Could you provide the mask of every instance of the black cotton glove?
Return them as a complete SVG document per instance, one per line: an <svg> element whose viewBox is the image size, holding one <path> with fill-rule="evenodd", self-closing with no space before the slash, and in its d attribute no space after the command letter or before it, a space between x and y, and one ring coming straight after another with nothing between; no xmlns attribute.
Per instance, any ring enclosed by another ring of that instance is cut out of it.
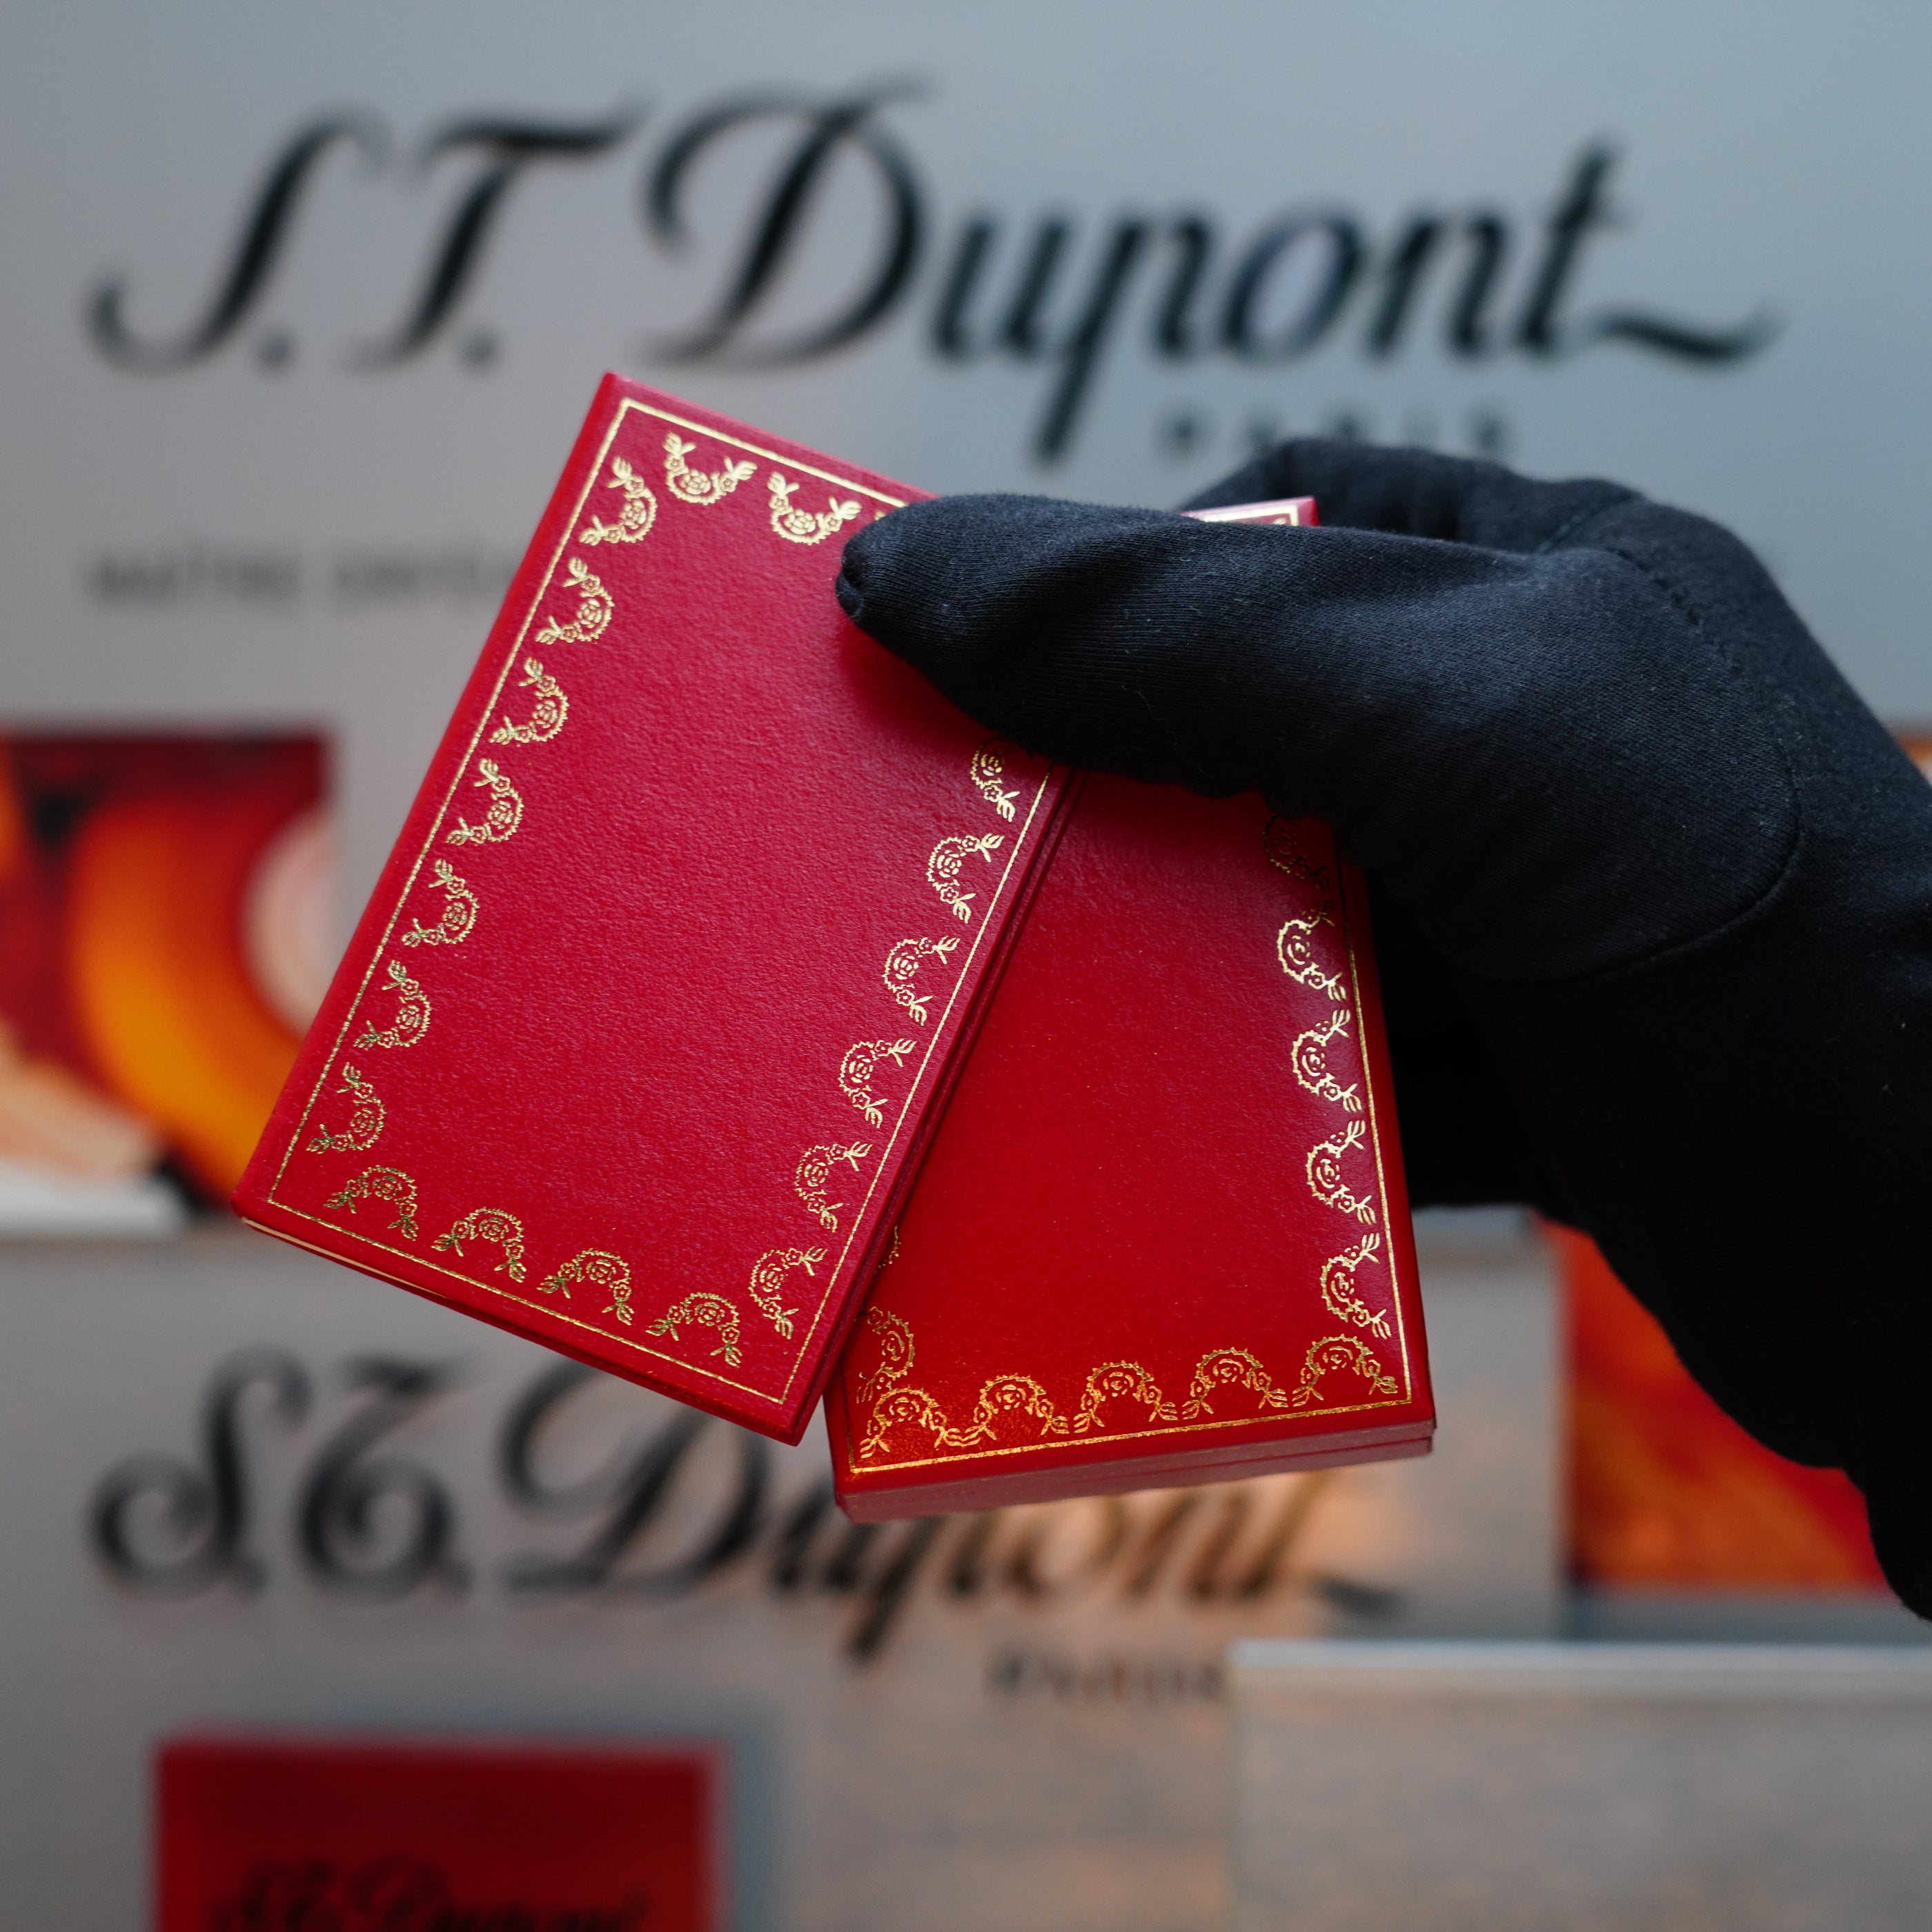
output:
<svg viewBox="0 0 1932 1932"><path fill-rule="evenodd" d="M894 512L850 540L838 590L848 613L993 730L1055 758L1216 794L1256 788L1281 814L1324 817L1384 894L1378 927L1404 1146L1418 1200L1526 1199L1588 1230L1713 1396L1759 1439L1798 1462L1844 1468L1866 1492L1878 1552L1898 1594L1932 1616L1932 1448L1921 1419L1932 1368L1932 790L1850 690L1747 550L1721 528L1602 482L1533 483L1491 464L1306 441L1287 445L1216 487L1204 503L1314 495L1324 526L1303 531L1197 524L1163 514L1010 496L952 497Z"/></svg>

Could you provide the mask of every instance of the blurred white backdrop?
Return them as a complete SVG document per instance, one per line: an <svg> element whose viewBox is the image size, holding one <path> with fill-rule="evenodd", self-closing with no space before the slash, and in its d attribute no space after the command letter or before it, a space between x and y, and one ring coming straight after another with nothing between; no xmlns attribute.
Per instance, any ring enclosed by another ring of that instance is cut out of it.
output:
<svg viewBox="0 0 1932 1932"><path fill-rule="evenodd" d="M1123 501L1172 502L1276 434L1333 428L1502 454L1535 472L1609 474L1730 521L1761 548L1853 680L1888 718L1932 714L1931 593L1917 530L1928 406L1919 352L1932 272L1914 238L1932 161L1919 130L1932 18L1910 7L1422 4L897 5L340 5L323 10L184 4L13 10L1 62L0 709L13 717L317 719L341 733L351 904L368 884L601 370L610 365L934 489L1026 488Z"/></svg>

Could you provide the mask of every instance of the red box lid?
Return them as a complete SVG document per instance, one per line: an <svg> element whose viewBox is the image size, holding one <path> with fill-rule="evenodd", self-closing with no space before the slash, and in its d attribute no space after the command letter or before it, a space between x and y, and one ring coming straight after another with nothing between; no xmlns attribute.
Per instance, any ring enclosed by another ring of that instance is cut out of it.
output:
<svg viewBox="0 0 1932 1932"><path fill-rule="evenodd" d="M1099 774L1088 776L826 1402L838 1497L848 1514L866 1520L1422 1453L1433 1427L1432 1402L1364 884L1320 821L1273 820L1258 796L1218 800ZM1228 513L1245 520L1283 520L1271 505Z"/></svg>
<svg viewBox="0 0 1932 1932"><path fill-rule="evenodd" d="M768 1435L802 1436L1054 832L1066 774L995 746L918 675L850 626L832 595L843 535L917 493L612 376L607 380L235 1201L255 1226Z"/></svg>

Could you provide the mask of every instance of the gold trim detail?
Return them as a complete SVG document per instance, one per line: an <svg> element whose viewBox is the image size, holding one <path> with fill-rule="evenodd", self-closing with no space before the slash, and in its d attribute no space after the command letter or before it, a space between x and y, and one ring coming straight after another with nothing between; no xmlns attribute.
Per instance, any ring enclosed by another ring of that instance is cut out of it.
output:
<svg viewBox="0 0 1932 1932"><path fill-rule="evenodd" d="M436 927L426 927L418 920L400 938L404 946L460 944L470 937L476 922L478 907L476 896L446 860L439 858L434 862L432 886L448 895L441 916Z"/></svg>
<svg viewBox="0 0 1932 1932"><path fill-rule="evenodd" d="M698 448L696 442L683 440L673 432L664 437L664 479L671 492L685 502L704 506L715 505L755 475L756 465L752 462L728 459L721 470L706 473L689 470L685 460Z"/></svg>
<svg viewBox="0 0 1932 1932"><path fill-rule="evenodd" d="M790 496L800 485L791 482L776 470L769 476L770 526L776 533L790 542L809 546L820 542L860 514L860 505L856 501L828 496L828 509L815 514L794 508Z"/></svg>
<svg viewBox="0 0 1932 1932"><path fill-rule="evenodd" d="M794 1183L796 1192L807 1209L829 1232L838 1231L837 1211L847 1204L826 1200L826 1192L833 1164L842 1161L856 1172L861 1160L871 1154L870 1143L814 1144L801 1156L795 1171Z"/></svg>
<svg viewBox="0 0 1932 1932"><path fill-rule="evenodd" d="M1292 1064L1299 1083L1316 1097L1340 1105L1353 1114L1363 1111L1358 1084L1342 1087L1328 1065L1324 1049L1330 1041L1347 1034L1352 1016L1348 1007L1338 1007L1324 1026L1309 1028L1297 1037L1291 1052Z"/></svg>
<svg viewBox="0 0 1932 1932"><path fill-rule="evenodd" d="M560 1292L568 1300L572 1283L585 1282L611 1294L611 1303L601 1312L606 1316L615 1314L620 1322L628 1326L633 1318L630 1300L632 1286L629 1267L622 1257L609 1251L584 1249L536 1285L542 1292Z"/></svg>
<svg viewBox="0 0 1932 1932"><path fill-rule="evenodd" d="M372 1147L381 1134L386 1121L386 1109L372 1083L364 1078L353 1066L345 1063L341 1069L344 1082L338 1091L355 1097L348 1126L340 1133L333 1133L323 1125L306 1150L316 1154L334 1151L365 1151Z"/></svg>
<svg viewBox="0 0 1932 1932"><path fill-rule="evenodd" d="M876 1129L883 1126L883 1100L868 1090L878 1064L882 1060L890 1060L902 1070L904 1056L914 1050L916 1042L908 1038L894 1040L859 1041L849 1048L840 1062L837 1078L842 1091L861 1112L868 1126Z"/></svg>
<svg viewBox="0 0 1932 1932"><path fill-rule="evenodd" d="M742 1330L740 1314L732 1304L724 1298L707 1292L694 1292L685 1297L645 1330L648 1335L678 1340L680 1323L717 1329L721 1344L710 1353L723 1356L730 1367L740 1366Z"/></svg>
<svg viewBox="0 0 1932 1932"><path fill-rule="evenodd" d="M388 908L388 922L284 1147L267 1198L283 1214L330 1232L312 1246L317 1252L340 1253L347 1244L388 1253L408 1269L380 1271L417 1287L425 1274L504 1300L646 1357L676 1360L623 1320L629 1297L618 1288L602 1322L574 1312L561 1292L542 1293L524 1279L523 1226L503 1210L478 1210L433 1244L409 1242L400 1246L376 1231L298 1206L283 1197L290 1160L318 1134L334 1132L322 1123L346 1049L379 1050L412 1045L429 1030L431 1000L399 959L384 956L400 927L416 934L410 947L452 942L456 920L412 923L417 889L439 881L424 875L439 847L494 843L520 835L530 801L500 769L479 824L469 821L458 807L490 774L478 753L502 746L544 743L556 737L570 720L572 699L536 650L604 636L614 627L614 595L572 549L638 541L661 518L666 497L701 506L712 505L769 472L769 516L775 536L791 544L811 548L862 518L866 502L884 511L902 506L872 484L628 397L610 412L595 452L573 485L574 500L555 534L544 575L521 608L515 632L493 654L494 681L482 703L464 752L442 783L442 797ZM962 949L956 939L910 940L894 949L880 969L888 994L919 1023L944 1029L967 990L964 982L984 933L972 933ZM889 1154L906 1131L913 1102L934 1064L931 1047L907 1060L910 1095L894 1105L868 1089L885 1121L864 1150L869 1168L848 1154L863 1186L855 1204L826 1200L824 1210L836 1223L839 1244L825 1243L829 1270L835 1279L869 1228L874 1201L889 1176L878 1144ZM784 1403L804 1370L807 1350L828 1316L824 1294L813 1291L810 1310L796 1312L778 1303L777 1316L795 1320L790 1365L779 1387L758 1386L689 1360L685 1368L760 1402ZM1022 808L1004 855L992 862L992 884L978 896L992 905L1003 898L1053 784L1050 771L1034 784L1016 775ZM494 1270L462 1256L468 1239L514 1228L517 1246ZM664 487L658 487L655 460L631 448L620 466L616 449L642 425L653 430L644 446L664 440ZM394 993L398 1003L392 1024L385 1029L366 1010L372 991ZM924 960L950 960L946 983L919 989L915 979ZM599 488L622 494L623 508L610 520L593 514ZM722 464L706 476L686 459L702 448ZM826 508L808 511L796 499L822 487ZM459 1306L471 1304L442 1286L423 1289ZM613 1315L627 1332L620 1335L608 1324ZM467 923L479 917L471 896ZM649 483L632 490L641 471Z"/></svg>
<svg viewBox="0 0 1932 1932"><path fill-rule="evenodd" d="M614 605L611 594L580 558L572 557L566 564L568 586L579 594L577 617L567 624L551 618L537 632L535 641L540 644L593 642L603 634L614 614ZM595 541L586 532L584 541Z"/></svg>
<svg viewBox="0 0 1932 1932"><path fill-rule="evenodd" d="M657 512L656 498L646 484L624 457L612 458L611 471L605 487L623 490L625 500L615 524L594 518L578 532L578 541L590 548L604 543L628 543L641 541L653 526Z"/></svg>
<svg viewBox="0 0 1932 1932"><path fill-rule="evenodd" d="M856 1457L861 1462L883 1452L894 1429L908 1425L928 1432L937 1448L964 1451L992 1438L1000 1418L1019 1414L1039 1422L1040 1437L1083 1436L1091 1442L1120 1436L1142 1436L1183 1428L1214 1413L1211 1397L1223 1390L1244 1389L1258 1399L1262 1414L1304 1406L1312 1396L1291 1395L1276 1384L1259 1358L1250 1351L1232 1347L1210 1350L1198 1358L1184 1405L1168 1402L1150 1372L1139 1362L1124 1360L1100 1364L1087 1376L1078 1412L1071 1418L1059 1412L1043 1384L1031 1376L1016 1373L997 1374L982 1384L969 1420L957 1427L931 1390L909 1382L916 1359L916 1342L910 1323L890 1311L870 1306L864 1324L878 1342L883 1358L877 1368L860 1376L856 1392L859 1405L871 1412ZM1102 1418L1106 1402L1130 1400L1145 1406L1147 1427L1108 1428ZM1373 1354L1356 1337L1342 1335L1315 1346L1360 1352L1379 1377ZM1318 1374L1313 1350L1303 1370L1302 1386L1312 1390ZM1394 1380L1380 1377L1377 1393L1394 1394Z"/></svg>
<svg viewBox="0 0 1932 1932"><path fill-rule="evenodd" d="M1314 1145L1306 1157L1306 1177L1311 1192L1318 1202L1372 1226L1378 1217L1375 1201L1356 1196L1342 1174L1342 1156L1364 1144L1367 1135L1367 1123L1359 1118L1348 1123L1341 1133Z"/></svg>
<svg viewBox="0 0 1932 1932"><path fill-rule="evenodd" d="M1238 1387L1256 1394L1266 1407L1278 1409L1289 1406L1290 1396L1274 1383L1258 1358L1246 1349L1227 1347L1204 1355L1198 1364L1181 1414L1190 1421L1214 1412L1208 1397L1217 1390Z"/></svg>
<svg viewBox="0 0 1932 1932"><path fill-rule="evenodd" d="M992 1436L1000 1416L1021 1414L1041 1422L1041 1435L1066 1433L1067 1419L1059 1414L1043 1386L1033 1378L1017 1373L990 1377L981 1387L969 1426L958 1430L950 1426L944 1408L928 1390L914 1386L896 1386L885 1391L874 1406L871 1430L859 1450L862 1459L884 1448L892 1428L910 1422L931 1430L938 1446L963 1450Z"/></svg>
<svg viewBox="0 0 1932 1932"><path fill-rule="evenodd" d="M1004 773L1004 763L995 748L1003 742L997 738L988 738L974 751L969 762L969 778L976 790L1004 820L1011 821L1015 818L1018 791L1003 790L1000 782Z"/></svg>
<svg viewBox="0 0 1932 1932"><path fill-rule="evenodd" d="M529 723L520 725L514 723L506 713L501 724L490 734L489 742L494 744L532 744L548 742L559 735L568 717L568 698L538 659L526 657L519 682L524 686L533 688L536 694Z"/></svg>
<svg viewBox="0 0 1932 1932"><path fill-rule="evenodd" d="M1324 1337L1310 1344L1300 1379L1292 1400L1293 1407L1302 1408L1318 1397L1320 1376L1332 1370L1350 1370L1368 1382L1373 1395L1393 1396L1399 1393L1396 1378L1383 1372L1378 1358L1359 1336L1344 1334Z"/></svg>
<svg viewBox="0 0 1932 1932"><path fill-rule="evenodd" d="M1324 1262L1319 1280L1323 1304L1337 1317L1368 1330L1380 1339L1388 1339L1390 1333L1387 1316L1369 1308L1355 1289L1354 1270L1377 1258L1381 1245L1381 1235L1370 1233L1354 1248Z"/></svg>
<svg viewBox="0 0 1932 1932"><path fill-rule="evenodd" d="M1080 1406L1072 1425L1075 1432L1084 1434L1100 1425L1102 1408L1108 1400L1129 1398L1142 1403L1149 1409L1149 1420L1169 1422L1178 1420L1175 1406L1166 1400L1151 1374L1138 1362L1124 1360L1100 1364L1088 1373Z"/></svg>
<svg viewBox="0 0 1932 1932"><path fill-rule="evenodd" d="M876 1394L902 1383L911 1370L916 1354L913 1330L904 1318L891 1312L870 1306L866 1310L866 1325L878 1337L883 1359L878 1369L860 1377L858 1392L861 1403L870 1402ZM888 1265L897 1256L897 1231L896 1228L893 1252L880 1268Z"/></svg>
<svg viewBox="0 0 1932 1932"><path fill-rule="evenodd" d="M911 983L923 960L931 956L946 959L960 943L956 938L950 937L935 940L922 938L909 938L896 943L886 956L882 976L886 990L918 1024L925 1024L928 1017L926 997L915 993Z"/></svg>
<svg viewBox="0 0 1932 1932"><path fill-rule="evenodd" d="M524 1279L524 1244L522 1224L516 1216L501 1209L485 1208L472 1210L433 1241L433 1248L464 1256L464 1241L474 1240L499 1245L503 1250L504 1259L493 1268L492 1272L507 1273L512 1282L520 1283Z"/></svg>
<svg viewBox="0 0 1932 1932"><path fill-rule="evenodd" d="M1262 838L1264 853L1269 863L1292 880L1312 887L1332 907L1336 896L1328 868L1309 859L1293 836L1294 821L1277 816L1270 817L1264 828Z"/></svg>
<svg viewBox="0 0 1932 1932"><path fill-rule="evenodd" d="M1306 917L1290 919L1283 924L1276 936L1276 956L1284 973L1291 979L1336 1002L1347 998L1347 988L1340 979L1324 971L1316 957L1312 941L1316 928L1322 926L1334 927L1334 920L1326 911L1318 911Z"/></svg>
<svg viewBox="0 0 1932 1932"><path fill-rule="evenodd" d="M977 854L992 864L993 853L1005 843L1004 835L988 833L976 836L952 836L940 839L934 848L928 861L926 878L941 900L962 922L970 922L973 893L961 891L956 883L962 862L966 856Z"/></svg>
<svg viewBox="0 0 1932 1932"><path fill-rule="evenodd" d="M793 1318L800 1310L782 1307L782 1298L785 1277L791 1268L801 1266L808 1275L814 1274L816 1264L826 1259L826 1250L816 1246L806 1250L792 1247L770 1250L760 1256L752 1270L747 1291L755 1305L770 1319L780 1336L789 1340L794 1334Z"/></svg>
<svg viewBox="0 0 1932 1932"><path fill-rule="evenodd" d="M389 1028L379 1030L371 1024L352 1042L356 1050L412 1046L427 1034L431 1019L431 1004L420 985L410 976L402 962L391 959L386 968L390 989L397 994L399 1004L396 1018Z"/></svg>
<svg viewBox="0 0 1932 1932"><path fill-rule="evenodd" d="M1344 1174L1343 1156L1373 1140L1372 1116L1365 1118L1360 1081L1345 1087L1328 1060L1328 1048L1336 1037L1346 1037L1357 1008L1348 985L1324 968L1316 952L1317 929L1328 926L1347 946L1341 922L1346 909L1332 891L1327 868L1312 861L1294 836L1292 822L1274 817L1263 829L1263 848L1270 863L1318 898L1313 912L1287 920L1276 935L1276 957L1287 976L1335 1003L1326 1024L1304 1030L1293 1042L1292 1060L1298 1081L1307 1091L1356 1115L1340 1132L1310 1147L1304 1166L1307 1184L1316 1202L1372 1226L1379 1216L1377 1198L1357 1195ZM1324 1262L1318 1278L1322 1301L1332 1316L1382 1339L1391 1335L1389 1316L1370 1307L1358 1289L1357 1271L1381 1255L1382 1237L1371 1232L1352 1248ZM1312 1353L1293 1401L1300 1407L1312 1399L1316 1375ZM1379 1148L1374 1150L1379 1178Z"/></svg>
<svg viewBox="0 0 1932 1932"><path fill-rule="evenodd" d="M325 1200L325 1208L341 1208L352 1215L359 1201L372 1198L387 1202L396 1208L396 1217L389 1225L389 1231L398 1233L404 1239L414 1240L418 1232L416 1220L417 1196L416 1183L406 1173L392 1167L373 1166L349 1180L338 1192Z"/></svg>
<svg viewBox="0 0 1932 1932"><path fill-rule="evenodd" d="M475 786L489 788L493 797L483 819L473 825L458 818L457 826L448 833L446 842L458 844L502 842L514 836L520 825L524 808L521 795L493 760L487 758L478 760Z"/></svg>

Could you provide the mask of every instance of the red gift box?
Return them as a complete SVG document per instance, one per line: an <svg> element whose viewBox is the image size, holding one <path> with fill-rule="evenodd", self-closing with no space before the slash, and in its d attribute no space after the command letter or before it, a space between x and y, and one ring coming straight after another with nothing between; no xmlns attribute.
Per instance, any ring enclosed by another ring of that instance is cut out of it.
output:
<svg viewBox="0 0 1932 1932"><path fill-rule="evenodd" d="M992 742L919 676L849 625L832 595L844 536L918 493L614 376L608 377L235 1201L256 1226L768 1435L802 1436L1054 836L1066 775Z"/></svg>
<svg viewBox="0 0 1932 1932"><path fill-rule="evenodd" d="M596 1927L603 1932L711 1932L723 1923L717 1812L718 1760L707 1749L659 1750L200 1739L165 1745L156 1762L156 1913L157 1932L307 1932L307 1928L455 1926Z"/></svg>
<svg viewBox="0 0 1932 1932"><path fill-rule="evenodd" d="M1364 884L1319 821L1274 820L1255 796L1217 800L1096 774L1088 777L826 1402L839 1502L864 1521L1424 1454L1434 1418ZM1241 506L1217 520L1312 521L1306 505Z"/></svg>

